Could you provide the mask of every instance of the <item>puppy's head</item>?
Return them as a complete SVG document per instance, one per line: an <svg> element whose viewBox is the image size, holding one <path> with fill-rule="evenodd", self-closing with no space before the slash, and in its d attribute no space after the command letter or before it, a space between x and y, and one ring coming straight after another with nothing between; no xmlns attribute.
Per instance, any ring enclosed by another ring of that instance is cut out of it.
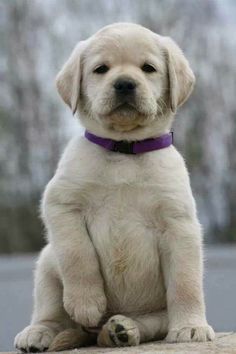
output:
<svg viewBox="0 0 236 354"><path fill-rule="evenodd" d="M194 76L185 57L180 49L170 38L160 36L141 26L133 24L120 23L105 27L87 40L79 43L57 77L57 86L59 93L63 99L71 108L74 113L78 110L81 121L86 128L93 132L118 137L139 137L142 131L147 135L155 135L169 129L173 114L179 106L185 102L192 90L194 82Z"/></svg>

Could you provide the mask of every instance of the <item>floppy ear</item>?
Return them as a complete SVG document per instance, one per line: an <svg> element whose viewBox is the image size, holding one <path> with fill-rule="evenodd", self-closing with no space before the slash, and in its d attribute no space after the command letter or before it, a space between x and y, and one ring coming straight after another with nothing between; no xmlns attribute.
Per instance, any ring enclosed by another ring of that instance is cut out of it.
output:
<svg viewBox="0 0 236 354"><path fill-rule="evenodd" d="M183 53L176 43L172 39L168 37L163 37L164 46L166 51L167 63L169 78L170 105L172 112L175 112L177 108L183 104L187 99L190 95L193 89L195 81L195 77L190 67L188 62Z"/></svg>
<svg viewBox="0 0 236 354"><path fill-rule="evenodd" d="M82 41L77 44L71 55L58 74L56 78L56 83L57 89L60 95L64 101L71 109L74 115L77 109L78 101L80 94L81 72L81 55L85 46L86 41Z"/></svg>

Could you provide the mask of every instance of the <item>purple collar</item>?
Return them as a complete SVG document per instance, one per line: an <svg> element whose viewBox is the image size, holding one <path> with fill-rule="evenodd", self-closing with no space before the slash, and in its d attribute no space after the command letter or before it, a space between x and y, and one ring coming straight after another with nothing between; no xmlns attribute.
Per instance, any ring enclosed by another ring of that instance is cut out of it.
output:
<svg viewBox="0 0 236 354"><path fill-rule="evenodd" d="M169 146L173 143L173 132L168 133L156 138L151 138L139 141L135 141L131 142L123 140L119 141L111 140L113 139L103 138L95 135L86 130L85 133L85 137L90 141L96 144L101 146L106 149L111 151L118 152L126 154L137 154L165 148Z"/></svg>

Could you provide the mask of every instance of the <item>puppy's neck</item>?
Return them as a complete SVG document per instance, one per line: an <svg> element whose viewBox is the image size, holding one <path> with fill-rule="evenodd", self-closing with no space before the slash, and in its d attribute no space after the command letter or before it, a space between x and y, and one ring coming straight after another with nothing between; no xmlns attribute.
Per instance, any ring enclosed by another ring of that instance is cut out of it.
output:
<svg viewBox="0 0 236 354"><path fill-rule="evenodd" d="M116 130L112 127L108 127L103 125L98 119L91 118L89 119L83 118L83 114L79 113L79 118L82 125L89 131L94 134L102 137L120 141L120 140L135 141L158 137L170 132L171 127L173 120L173 115L169 114L160 118L156 118L147 125L145 126L136 126L135 128L128 130Z"/></svg>

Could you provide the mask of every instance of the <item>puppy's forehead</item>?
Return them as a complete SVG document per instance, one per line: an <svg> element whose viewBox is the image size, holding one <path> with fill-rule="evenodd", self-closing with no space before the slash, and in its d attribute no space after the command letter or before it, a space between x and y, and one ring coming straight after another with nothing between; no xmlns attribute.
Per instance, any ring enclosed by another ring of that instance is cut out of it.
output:
<svg viewBox="0 0 236 354"><path fill-rule="evenodd" d="M94 60L105 60L115 62L121 61L124 62L140 62L149 59L156 58L156 60L162 60L163 55L163 51L161 46L158 42L155 34L149 30L139 26L122 26L118 27L105 28L97 33L91 38L91 42L86 53L88 58L94 58Z"/></svg>

